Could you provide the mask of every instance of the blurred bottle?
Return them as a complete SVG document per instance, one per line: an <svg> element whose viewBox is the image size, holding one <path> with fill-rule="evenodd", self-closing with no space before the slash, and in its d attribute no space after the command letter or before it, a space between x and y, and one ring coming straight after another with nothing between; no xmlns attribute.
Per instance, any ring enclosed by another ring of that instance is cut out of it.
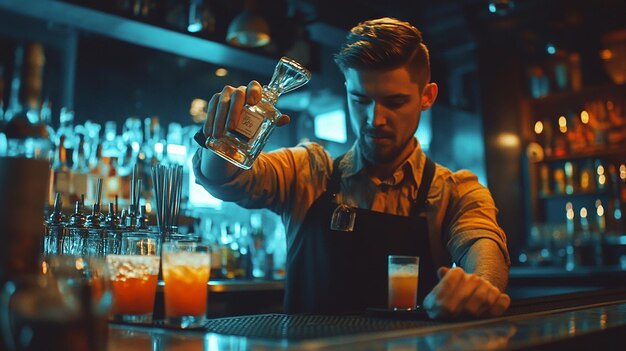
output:
<svg viewBox="0 0 626 351"><path fill-rule="evenodd" d="M98 143L96 147L94 155L91 158L89 162L90 169L87 175L87 184L86 201L90 203L95 203L97 195L96 193L98 180L99 179L103 178L106 174L104 169L105 165L103 164L104 160L102 156L102 144Z"/></svg>
<svg viewBox="0 0 626 351"><path fill-rule="evenodd" d="M108 162L103 180L102 199L103 203L107 203L113 201L117 195L122 192L122 181L120 176L118 175L117 158L110 157L112 158L108 158Z"/></svg>
<svg viewBox="0 0 626 351"><path fill-rule="evenodd" d="M219 279L224 278L222 274L222 260L221 256L222 252L220 242L220 233L212 218L206 213L201 213L194 222L194 231L201 236L201 241L209 245L211 252L211 271L210 275L211 279Z"/></svg>
<svg viewBox="0 0 626 351"><path fill-rule="evenodd" d="M74 255L81 253L81 245L83 237L87 236L85 227L86 225L86 217L84 213L84 201L75 201L74 214L71 214L65 230L60 238L59 247L59 254Z"/></svg>
<svg viewBox="0 0 626 351"><path fill-rule="evenodd" d="M62 243L66 223L66 219L62 211L62 200L59 193L56 193L53 211L48 217L44 223L45 229L42 248L42 254L47 255L61 254Z"/></svg>
<svg viewBox="0 0 626 351"><path fill-rule="evenodd" d="M73 163L71 171L71 179L72 187L71 185L72 202L76 201L80 194L87 194L89 190L88 188L89 184L88 179L89 169L88 160L85 154L85 134L78 134L78 142L73 155Z"/></svg>
<svg viewBox="0 0 626 351"><path fill-rule="evenodd" d="M250 219L250 226L251 230L250 235L250 253L252 269L250 274L254 278L264 278L271 272L268 266L269 262L266 244L267 242L262 214L256 212L251 214Z"/></svg>
<svg viewBox="0 0 626 351"><path fill-rule="evenodd" d="M252 263L250 251L251 242L250 227L247 225L243 225L241 228L239 237L237 237L238 244L239 248L239 254L236 273L236 278L252 278Z"/></svg>
<svg viewBox="0 0 626 351"><path fill-rule="evenodd" d="M6 136L4 132L4 128L6 123L4 117L4 102L1 98L1 95L0 98L0 155L5 155L7 152L7 140Z"/></svg>
<svg viewBox="0 0 626 351"><path fill-rule="evenodd" d="M66 107L61 107L59 118L60 122L59 127L56 134L55 138L56 147L59 148L62 143L64 149L65 149L68 156L67 163L68 167L72 167L72 156L77 143L76 136L74 129L74 112ZM61 138L64 140L61 143Z"/></svg>
<svg viewBox="0 0 626 351"><path fill-rule="evenodd" d="M596 186L599 191L604 191L602 190L606 189L607 180L605 168L601 161L597 158L594 162L595 173L596 179Z"/></svg>
<svg viewBox="0 0 626 351"><path fill-rule="evenodd" d="M576 243L576 239L575 235L576 231L575 214L572 202L567 202L565 210L566 216L566 243L565 247L566 255L566 261L565 266L566 270L571 271L580 264L580 263L575 251Z"/></svg>
<svg viewBox="0 0 626 351"><path fill-rule="evenodd" d="M626 165L622 164L618 167L612 164L608 168L610 193L609 200L609 221L610 231L619 235L624 234L624 219L623 219L625 207L624 206L626 198Z"/></svg>
<svg viewBox="0 0 626 351"><path fill-rule="evenodd" d="M587 159L584 164L580 172L580 179L579 183L580 185L580 191L585 192L590 192L594 191L596 186L595 183L595 178L594 174L595 174L591 160Z"/></svg>
<svg viewBox="0 0 626 351"><path fill-rule="evenodd" d="M553 175L554 183L554 193L557 194L565 194L566 190L566 177L565 172L563 168L557 167L554 171L554 177Z"/></svg>
<svg viewBox="0 0 626 351"><path fill-rule="evenodd" d="M273 279L284 279L286 274L287 247L286 232L283 223L278 223L274 230L274 237L271 242L271 248L268 247L268 252L270 253L273 260Z"/></svg>
<svg viewBox="0 0 626 351"><path fill-rule="evenodd" d="M621 208L620 225L619 223L620 229L620 234L626 234L626 222L624 218L625 213L626 209L626 164L620 164L619 168L620 188L620 204Z"/></svg>
<svg viewBox="0 0 626 351"><path fill-rule="evenodd" d="M104 135L104 139L102 145L102 156L109 158L116 158L120 157L121 150L120 149L117 132L117 126L116 122L112 121L107 121L105 124Z"/></svg>
<svg viewBox="0 0 626 351"><path fill-rule="evenodd" d="M28 274L34 274L38 271L40 254L44 231L44 205L47 195L47 179L50 166L48 160L33 159L23 155L15 155L15 157L0 157L0 200L0 239L0 285L4 284L6 280Z"/></svg>
<svg viewBox="0 0 626 351"><path fill-rule="evenodd" d="M5 125L4 116L5 104L4 100L5 90L5 69L4 65L0 62L0 134L2 134L2 130L4 129L4 123Z"/></svg>
<svg viewBox="0 0 626 351"><path fill-rule="evenodd" d="M51 148L48 127L40 118L42 74L45 61L42 44L36 43L30 43L25 46L18 46L15 51L14 72L11 84L9 103L3 117L5 123L3 133L6 139L6 146L3 151L3 155L14 157L20 157L49 159Z"/></svg>
<svg viewBox="0 0 626 351"><path fill-rule="evenodd" d="M541 195L546 196L551 194L550 185L550 167L549 165L544 163L545 164L541 164L540 169L540 183L541 185L540 189L540 193Z"/></svg>
<svg viewBox="0 0 626 351"><path fill-rule="evenodd" d="M53 193L59 193L64 203L69 203L71 190L71 178L70 169L67 162L67 151L64 145L65 136L61 135L59 138L59 143L56 150L54 160L52 166L52 182L53 186L52 189Z"/></svg>
<svg viewBox="0 0 626 351"><path fill-rule="evenodd" d="M542 67L538 66L533 66L528 70L529 82L529 87L530 93L533 98L539 98L544 97L548 95L550 91L550 87L549 80L544 71Z"/></svg>
<svg viewBox="0 0 626 351"><path fill-rule="evenodd" d="M41 122L46 128L48 132L48 137L51 142L56 139L56 133L52 125L53 124L52 117L52 103L49 99L45 99L41 105L39 113L39 118Z"/></svg>
<svg viewBox="0 0 626 351"><path fill-rule="evenodd" d="M238 238L240 237L241 223L237 222L230 224L226 222L222 222L221 227L221 231L220 242L221 246L222 276L228 279L241 278L243 275L239 266L240 256L240 244Z"/></svg>
<svg viewBox="0 0 626 351"><path fill-rule="evenodd" d="M577 186L575 182L576 165L572 162L568 161L564 163L565 183L565 193L568 194L572 194L577 191Z"/></svg>

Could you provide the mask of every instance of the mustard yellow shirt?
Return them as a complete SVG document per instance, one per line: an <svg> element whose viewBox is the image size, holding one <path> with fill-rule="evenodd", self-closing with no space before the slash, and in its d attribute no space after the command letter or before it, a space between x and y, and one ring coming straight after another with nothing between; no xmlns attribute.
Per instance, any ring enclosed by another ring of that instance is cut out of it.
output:
<svg viewBox="0 0 626 351"><path fill-rule="evenodd" d="M245 208L267 208L280 215L286 228L288 250L304 220L306 213L316 199L325 191L333 166L332 158L321 145L314 143L304 143L295 147L285 148L261 154L249 170L240 172L232 179L225 183L213 183L200 172L203 153L212 151L200 148L194 156L193 165L197 183L205 187L212 195L225 201L232 201ZM473 242L483 238L491 239L498 244L506 263L510 265L505 234L496 221L497 210L489 190L478 182L478 177L468 170L452 171L438 164L427 198L429 204L427 215L431 248L436 266L450 264L449 260L459 264ZM342 176L340 192L337 196L337 201L361 208L397 215L408 216L419 187L425 160L425 155L416 138L414 151L392 176L382 181L372 179L364 170L364 163L360 155L358 143L354 144L339 164Z"/></svg>

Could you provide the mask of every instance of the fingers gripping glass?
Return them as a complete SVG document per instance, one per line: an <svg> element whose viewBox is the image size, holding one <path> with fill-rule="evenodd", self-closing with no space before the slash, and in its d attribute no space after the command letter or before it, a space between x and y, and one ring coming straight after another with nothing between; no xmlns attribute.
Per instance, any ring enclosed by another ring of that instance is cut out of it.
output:
<svg viewBox="0 0 626 351"><path fill-rule="evenodd" d="M345 204L339 204L333 212L330 225L331 230L349 232L353 231L356 218L356 208Z"/></svg>

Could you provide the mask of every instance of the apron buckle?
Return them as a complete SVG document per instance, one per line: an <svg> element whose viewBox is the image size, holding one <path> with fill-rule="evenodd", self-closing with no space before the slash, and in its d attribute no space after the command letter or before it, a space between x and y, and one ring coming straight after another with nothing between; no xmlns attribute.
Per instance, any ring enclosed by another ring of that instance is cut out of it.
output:
<svg viewBox="0 0 626 351"><path fill-rule="evenodd" d="M339 204L333 212L331 219L330 228L331 230L347 232L351 232L353 231L356 218L356 210L354 207L343 204Z"/></svg>

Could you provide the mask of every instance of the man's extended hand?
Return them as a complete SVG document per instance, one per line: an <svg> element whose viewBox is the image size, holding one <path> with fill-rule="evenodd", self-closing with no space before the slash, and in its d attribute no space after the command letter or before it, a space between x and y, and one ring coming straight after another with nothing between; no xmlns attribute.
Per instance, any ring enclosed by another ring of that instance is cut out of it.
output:
<svg viewBox="0 0 626 351"><path fill-rule="evenodd" d="M256 81L252 81L246 86L233 87L229 85L225 86L220 93L215 93L210 100L207 107L207 116L203 128L204 137L212 137L219 138L223 136L227 129L234 129L239 123L245 104L256 105L261 101L263 89L261 85ZM276 126L282 126L288 124L290 120L289 115L281 115L276 122Z"/></svg>
<svg viewBox="0 0 626 351"><path fill-rule="evenodd" d="M510 302L510 297L506 294L502 292L488 281L474 274L469 274L459 267L452 268L442 267L437 271L440 281L426 297L423 303L425 309L430 317L434 319L450 319L460 317L493 317L502 315L508 309Z"/></svg>

